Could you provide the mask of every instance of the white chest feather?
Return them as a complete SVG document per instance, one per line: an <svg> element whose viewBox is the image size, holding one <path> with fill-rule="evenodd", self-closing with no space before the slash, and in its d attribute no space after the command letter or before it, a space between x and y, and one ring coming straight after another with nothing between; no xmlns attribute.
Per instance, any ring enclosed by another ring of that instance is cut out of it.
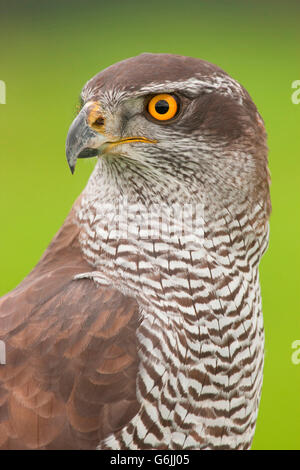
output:
<svg viewBox="0 0 300 470"><path fill-rule="evenodd" d="M139 207L133 208L124 200L91 204L88 198L82 200L82 206L77 216L81 229L81 244L84 255L95 268L93 276L96 281L110 283L123 292L136 298L140 304L141 322L137 333L139 342L140 367L137 385L137 394L141 409L127 427L100 444L100 448L124 449L152 448L249 448L253 437L262 383L264 337L258 274L258 263L265 246L267 235L253 236L253 228L245 214L245 208L241 207L240 218L231 219L225 210L208 225L205 217L205 207L186 208L186 222L179 208L176 215L167 208L153 208L150 216Z"/></svg>

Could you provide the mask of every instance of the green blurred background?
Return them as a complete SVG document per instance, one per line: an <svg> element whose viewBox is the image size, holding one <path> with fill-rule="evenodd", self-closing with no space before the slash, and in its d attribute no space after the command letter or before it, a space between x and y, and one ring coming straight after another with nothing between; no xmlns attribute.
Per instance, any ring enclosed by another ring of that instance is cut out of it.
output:
<svg viewBox="0 0 300 470"><path fill-rule="evenodd" d="M85 185L94 164L94 160L80 160L73 178L68 168L64 154L65 136L75 113L75 108L80 91L87 79L112 63L143 52L166 52L199 57L219 65L248 89L265 121L269 137L272 204L270 247L261 264L261 278L266 339L266 350L263 392L253 449L300 449L300 365L294 365L291 360L293 340L300 339L299 273L300 207L299 192L300 148L299 139L300 105L291 104L292 82L300 78L299 56L300 2L287 1L155 1L140 2L132 0L120 1L0 1L0 77L7 85L7 104L0 104L0 196L1 218L0 245L0 296L15 287L35 265L54 234L61 225L73 202Z"/></svg>

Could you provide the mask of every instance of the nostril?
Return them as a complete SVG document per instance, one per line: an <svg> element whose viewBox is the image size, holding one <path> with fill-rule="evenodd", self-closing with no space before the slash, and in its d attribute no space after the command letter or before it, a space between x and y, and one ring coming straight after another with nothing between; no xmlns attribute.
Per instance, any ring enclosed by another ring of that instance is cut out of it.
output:
<svg viewBox="0 0 300 470"><path fill-rule="evenodd" d="M100 106L98 102L91 102L88 106L86 112L87 118L87 122L90 127L99 132L102 132L103 128L105 124L105 119L101 111Z"/></svg>
<svg viewBox="0 0 300 470"><path fill-rule="evenodd" d="M100 127L98 126L103 126L104 124L104 120L101 116L99 117L94 121L92 125L95 126Z"/></svg>

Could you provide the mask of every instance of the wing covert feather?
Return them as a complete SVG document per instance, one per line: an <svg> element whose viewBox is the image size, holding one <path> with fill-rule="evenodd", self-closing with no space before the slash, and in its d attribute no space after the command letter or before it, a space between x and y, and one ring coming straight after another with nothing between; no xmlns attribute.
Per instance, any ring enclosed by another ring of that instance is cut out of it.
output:
<svg viewBox="0 0 300 470"><path fill-rule="evenodd" d="M94 270L82 257L78 242L78 228L73 222L71 213L36 267L19 286L0 300L0 337L6 344L6 365L0 365L0 449L94 449L102 438L124 426L139 411L136 396L136 377L138 364L136 338L136 330L138 322L138 305L133 298L127 297L114 288L97 286L91 279L73 280L74 275Z"/></svg>

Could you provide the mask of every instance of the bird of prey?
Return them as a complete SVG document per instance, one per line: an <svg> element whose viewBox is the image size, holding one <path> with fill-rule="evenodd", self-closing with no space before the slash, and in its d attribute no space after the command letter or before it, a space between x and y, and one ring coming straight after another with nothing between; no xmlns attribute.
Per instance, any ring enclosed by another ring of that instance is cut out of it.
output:
<svg viewBox="0 0 300 470"><path fill-rule="evenodd" d="M21 284L0 300L0 338L6 349L6 364L0 365L0 449L249 449L253 438L261 392L264 356L264 335L258 267L268 243L270 205L266 134L263 121L247 91L219 67L200 59L176 55L147 53L113 64L88 81L82 90L80 109L68 132L66 147L67 160L73 173L78 158L97 157L96 164L85 189L74 204L66 220L37 265Z"/></svg>

